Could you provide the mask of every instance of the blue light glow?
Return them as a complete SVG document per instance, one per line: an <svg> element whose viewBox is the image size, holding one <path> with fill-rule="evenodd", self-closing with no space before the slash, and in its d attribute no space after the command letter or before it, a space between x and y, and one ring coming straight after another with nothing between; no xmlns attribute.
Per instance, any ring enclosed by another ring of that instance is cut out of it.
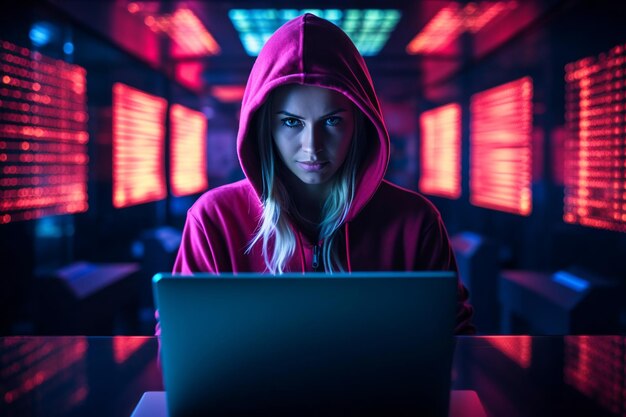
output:
<svg viewBox="0 0 626 417"><path fill-rule="evenodd" d="M563 271L558 271L552 275L552 280L577 292L582 292L586 290L589 286L589 282L584 279L567 272Z"/></svg>
<svg viewBox="0 0 626 417"><path fill-rule="evenodd" d="M239 33L240 39L247 53L252 56L257 56L266 41L281 25L294 18L305 13L310 13L330 21L344 30L352 40L361 54L365 56L377 55L386 43L390 34L395 28L401 16L401 11L393 9L350 9L346 10L328 9L230 9L229 16L235 28Z"/></svg>
<svg viewBox="0 0 626 417"><path fill-rule="evenodd" d="M38 22L33 25L29 33L29 37L35 47L40 47L44 46L49 43L52 37L53 30L50 24L43 22Z"/></svg>
<svg viewBox="0 0 626 417"><path fill-rule="evenodd" d="M63 236L62 219L58 217L45 217L37 220L35 227L35 236L42 239L46 238L49 239L56 238L60 238Z"/></svg>
<svg viewBox="0 0 626 417"><path fill-rule="evenodd" d="M66 55L71 55L74 51L74 46L72 42L65 42L63 46L63 50Z"/></svg>

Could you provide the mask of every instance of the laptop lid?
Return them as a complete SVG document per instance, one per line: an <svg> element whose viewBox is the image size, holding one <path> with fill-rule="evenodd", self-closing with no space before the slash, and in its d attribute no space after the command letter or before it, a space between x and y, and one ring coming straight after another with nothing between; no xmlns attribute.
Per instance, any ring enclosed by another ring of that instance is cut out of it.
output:
<svg viewBox="0 0 626 417"><path fill-rule="evenodd" d="M387 272L339 274L286 274L279 276L256 274L197 275L186 277L158 274L153 279L154 294L161 321L161 359L170 417L201 415L232 416L256 415L288 416L381 415L447 415L456 305L456 273L439 271L400 273Z"/></svg>

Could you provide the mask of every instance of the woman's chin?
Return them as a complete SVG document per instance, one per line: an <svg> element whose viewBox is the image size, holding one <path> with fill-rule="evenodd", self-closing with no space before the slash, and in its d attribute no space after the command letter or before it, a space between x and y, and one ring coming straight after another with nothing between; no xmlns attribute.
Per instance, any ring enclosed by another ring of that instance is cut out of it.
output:
<svg viewBox="0 0 626 417"><path fill-rule="evenodd" d="M329 178L327 178L327 175L311 174L305 174L307 175L303 175L299 176L299 178L304 184L311 185L320 185L324 184L328 182Z"/></svg>

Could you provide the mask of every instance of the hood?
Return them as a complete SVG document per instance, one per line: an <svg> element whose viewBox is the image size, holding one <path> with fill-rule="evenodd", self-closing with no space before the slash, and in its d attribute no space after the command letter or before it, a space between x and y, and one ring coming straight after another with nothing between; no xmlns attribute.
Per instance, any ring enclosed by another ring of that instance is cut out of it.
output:
<svg viewBox="0 0 626 417"><path fill-rule="evenodd" d="M237 150L242 170L260 198L262 191L262 179L254 129L250 128L255 112L265 101L271 91L281 85L294 84L323 87L342 93L360 109L367 119L368 149L359 174L352 207L347 219L351 220L365 205L376 191L386 173L389 157L389 136L384 124L380 107L369 72L362 57L348 36L337 26L312 14L305 14L286 23L275 32L262 49L252 68L243 97L237 141Z"/></svg>

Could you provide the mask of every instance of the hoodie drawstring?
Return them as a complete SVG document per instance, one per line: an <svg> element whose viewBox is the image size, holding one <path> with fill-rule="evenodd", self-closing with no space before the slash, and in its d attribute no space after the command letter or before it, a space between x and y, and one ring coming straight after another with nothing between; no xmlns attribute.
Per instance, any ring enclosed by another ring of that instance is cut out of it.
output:
<svg viewBox="0 0 626 417"><path fill-rule="evenodd" d="M344 225L345 238L346 254L347 269L350 274L352 271L350 255L349 234L348 222L345 222Z"/></svg>

